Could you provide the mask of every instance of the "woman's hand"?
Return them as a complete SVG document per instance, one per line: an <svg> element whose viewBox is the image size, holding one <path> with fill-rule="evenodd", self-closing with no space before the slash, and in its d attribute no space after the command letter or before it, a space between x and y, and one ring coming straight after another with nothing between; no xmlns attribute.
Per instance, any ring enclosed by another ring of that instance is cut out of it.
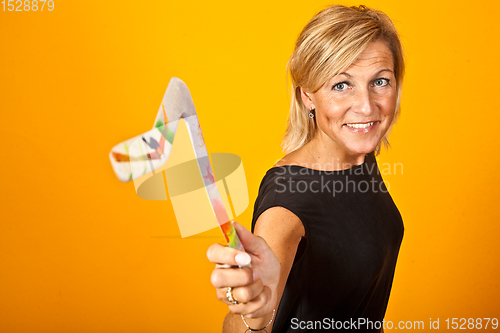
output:
<svg viewBox="0 0 500 333"><path fill-rule="evenodd" d="M208 259L216 265L210 279L216 290L218 299L228 305L229 310L235 314L242 314L249 318L257 318L273 312L277 305L277 288L280 276L280 263L274 253L262 237L256 236L235 221L234 224L235 229L246 252L218 244L212 245L207 252ZM232 296L240 304L232 304L226 296L228 287L232 287ZM251 263L251 267L238 268L238 266L245 266Z"/></svg>

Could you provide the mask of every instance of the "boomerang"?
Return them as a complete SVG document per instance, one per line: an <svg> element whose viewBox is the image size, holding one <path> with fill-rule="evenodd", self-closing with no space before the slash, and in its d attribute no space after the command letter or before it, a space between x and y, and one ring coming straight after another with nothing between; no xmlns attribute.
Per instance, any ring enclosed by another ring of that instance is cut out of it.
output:
<svg viewBox="0 0 500 333"><path fill-rule="evenodd" d="M173 77L170 81L165 93L152 130L114 146L109 155L113 169L120 181L125 182L131 181L160 168L166 163L170 154L179 120L184 119L187 127L203 182L207 194L213 211L220 227L229 246L240 250L244 250L242 245L224 207L216 184L202 132L192 98L188 88L182 80Z"/></svg>

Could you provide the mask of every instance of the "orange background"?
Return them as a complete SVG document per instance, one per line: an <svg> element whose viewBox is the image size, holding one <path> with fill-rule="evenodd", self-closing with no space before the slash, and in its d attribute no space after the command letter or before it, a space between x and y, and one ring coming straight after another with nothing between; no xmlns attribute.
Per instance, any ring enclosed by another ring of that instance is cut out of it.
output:
<svg viewBox="0 0 500 333"><path fill-rule="evenodd" d="M209 151L233 153L241 156L246 171L251 205L237 220L248 227L258 186L266 170L282 155L279 146L286 119L289 99L285 79L285 66L297 34L314 13L325 7L330 1L150 1L55 1L54 12L0 12L0 119L1 133L0 332L219 332L227 308L216 300L209 278L213 266L204 257L209 244L224 241L217 228L192 238L181 239L170 202L145 201L136 196L132 183L122 184L114 176L108 157L109 150L116 144L150 129L170 77L177 76L190 86ZM381 154L379 163L404 163L404 172L384 176L404 219L406 229L386 318L393 321L425 320L440 318L442 329L446 318L500 317L499 221L498 128L500 121L498 47L500 2L496 1L421 1L371 0L363 3L385 11L396 23L404 43L408 69L404 87L402 115L391 136L392 149Z"/></svg>

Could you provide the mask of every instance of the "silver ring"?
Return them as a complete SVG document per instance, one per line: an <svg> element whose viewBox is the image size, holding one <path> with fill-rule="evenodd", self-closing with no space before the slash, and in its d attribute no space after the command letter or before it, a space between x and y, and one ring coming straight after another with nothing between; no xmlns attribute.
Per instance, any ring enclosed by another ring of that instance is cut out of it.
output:
<svg viewBox="0 0 500 333"><path fill-rule="evenodd" d="M234 298L232 292L232 287L228 287L227 289L226 296L229 302L233 304L241 304L236 300Z"/></svg>

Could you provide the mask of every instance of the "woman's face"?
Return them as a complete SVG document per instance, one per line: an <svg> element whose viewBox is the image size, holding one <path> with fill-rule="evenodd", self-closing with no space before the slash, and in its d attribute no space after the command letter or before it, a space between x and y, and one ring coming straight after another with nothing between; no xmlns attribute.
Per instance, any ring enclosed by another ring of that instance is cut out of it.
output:
<svg viewBox="0 0 500 333"><path fill-rule="evenodd" d="M348 69L331 79L315 93L309 93L302 91L302 97L306 107L315 109L315 116L318 129L315 139L320 139L330 148L339 149L347 155L365 154L373 151L389 129L395 115L397 99L396 79L394 73L394 63L392 54L384 41L371 42Z"/></svg>

